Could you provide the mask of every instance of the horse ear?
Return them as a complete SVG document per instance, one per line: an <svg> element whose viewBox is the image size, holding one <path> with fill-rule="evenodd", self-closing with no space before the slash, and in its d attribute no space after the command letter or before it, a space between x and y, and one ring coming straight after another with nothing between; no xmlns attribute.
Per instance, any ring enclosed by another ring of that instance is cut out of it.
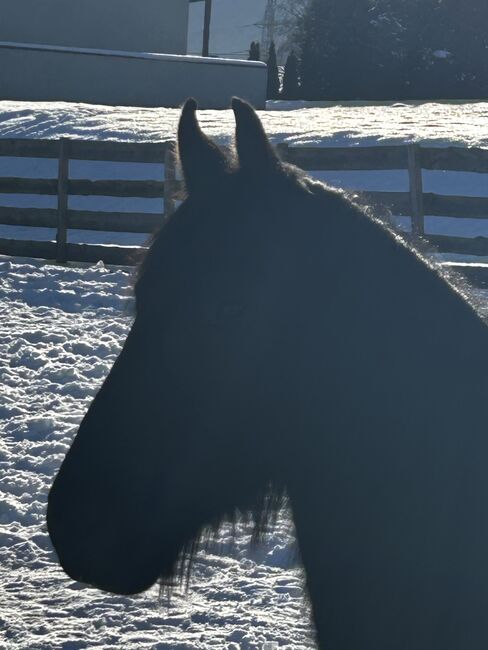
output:
<svg viewBox="0 0 488 650"><path fill-rule="evenodd" d="M236 121L236 148L241 169L252 171L258 174L276 169L280 167L280 161L273 148L265 132L261 122L252 106L246 102L238 98L234 97L232 100L232 108L234 112Z"/></svg>
<svg viewBox="0 0 488 650"><path fill-rule="evenodd" d="M190 195L194 193L205 189L209 183L222 178L228 168L228 162L223 152L201 130L196 117L197 101L191 97L184 104L180 118L178 129L178 143L179 155L187 190Z"/></svg>

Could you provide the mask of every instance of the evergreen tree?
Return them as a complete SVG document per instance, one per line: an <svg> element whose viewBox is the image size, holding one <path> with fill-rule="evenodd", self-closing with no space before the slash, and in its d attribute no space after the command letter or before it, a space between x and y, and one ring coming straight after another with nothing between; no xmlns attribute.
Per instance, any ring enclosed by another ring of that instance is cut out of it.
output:
<svg viewBox="0 0 488 650"><path fill-rule="evenodd" d="M253 61L260 61L260 44L257 42L253 41L250 46L248 60Z"/></svg>
<svg viewBox="0 0 488 650"><path fill-rule="evenodd" d="M465 0L461 2L453 2L453 0L441 0L437 10L437 20L433 23L431 49L429 53L433 61L431 65L432 71L444 84L445 90L450 93L444 96L460 98L476 98L485 97L488 92L488 2L481 0Z"/></svg>
<svg viewBox="0 0 488 650"><path fill-rule="evenodd" d="M293 50L289 55L286 62L283 81L282 98L291 100L298 99L300 95L299 68L299 60Z"/></svg>
<svg viewBox="0 0 488 650"><path fill-rule="evenodd" d="M305 13L302 23L300 48L302 53L302 87L306 98L354 99L367 97L372 94L377 80L377 68L382 59L380 45L375 38L377 27L374 18L372 0L311 0Z"/></svg>
<svg viewBox="0 0 488 650"><path fill-rule="evenodd" d="M297 29L295 40L301 54L301 67L300 71L302 96L311 99L396 99L465 98L485 97L488 92L488 29L488 3L484 0L368 0L309 0Z"/></svg>
<svg viewBox="0 0 488 650"><path fill-rule="evenodd" d="M260 43L258 42L256 42L256 56L255 60L257 61L261 61Z"/></svg>
<svg viewBox="0 0 488 650"><path fill-rule="evenodd" d="M267 64L268 68L267 87L267 99L276 99L279 97L280 85L277 61L276 50L274 42L271 42L268 55L268 60Z"/></svg>

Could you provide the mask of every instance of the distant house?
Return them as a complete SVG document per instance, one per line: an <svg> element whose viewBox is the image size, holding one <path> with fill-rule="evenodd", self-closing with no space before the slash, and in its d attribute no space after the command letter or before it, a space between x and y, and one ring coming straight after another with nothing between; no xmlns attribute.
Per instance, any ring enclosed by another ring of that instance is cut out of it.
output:
<svg viewBox="0 0 488 650"><path fill-rule="evenodd" d="M259 108L265 104L266 66L254 62L187 56L189 3L196 0L0 0L0 99L44 101L61 100L115 105L178 106L189 95L196 97L202 107L221 108L228 106L232 95L242 95Z"/></svg>

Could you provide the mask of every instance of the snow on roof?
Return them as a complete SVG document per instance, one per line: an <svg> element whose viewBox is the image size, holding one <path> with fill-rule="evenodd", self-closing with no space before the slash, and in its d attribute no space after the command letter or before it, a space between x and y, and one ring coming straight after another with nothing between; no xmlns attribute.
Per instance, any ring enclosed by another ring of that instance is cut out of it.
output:
<svg viewBox="0 0 488 650"><path fill-rule="evenodd" d="M73 47L6 41L0 41L0 48L56 52L61 53L71 53L96 56L106 56L136 59L147 59L156 61L166 60L164 61L187 62L214 65L226 65L254 67L261 67L265 66L264 62L230 59L226 58L203 57L194 55L184 55L153 53L138 52L115 50Z"/></svg>

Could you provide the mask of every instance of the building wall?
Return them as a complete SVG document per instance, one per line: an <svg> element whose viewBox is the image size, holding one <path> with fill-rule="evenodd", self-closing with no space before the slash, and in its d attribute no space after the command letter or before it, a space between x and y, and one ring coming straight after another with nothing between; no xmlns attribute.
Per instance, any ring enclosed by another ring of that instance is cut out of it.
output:
<svg viewBox="0 0 488 650"><path fill-rule="evenodd" d="M0 42L0 100L85 102L98 104L163 107L177 107L189 96L195 97L201 108L228 109L232 96L236 95L248 100L257 108L264 108L266 97L267 68L264 63L160 54L148 55L104 53L98 50L68 50L52 47L14 46Z"/></svg>
<svg viewBox="0 0 488 650"><path fill-rule="evenodd" d="M0 41L7 41L126 51L187 54L188 0L0 0Z"/></svg>

